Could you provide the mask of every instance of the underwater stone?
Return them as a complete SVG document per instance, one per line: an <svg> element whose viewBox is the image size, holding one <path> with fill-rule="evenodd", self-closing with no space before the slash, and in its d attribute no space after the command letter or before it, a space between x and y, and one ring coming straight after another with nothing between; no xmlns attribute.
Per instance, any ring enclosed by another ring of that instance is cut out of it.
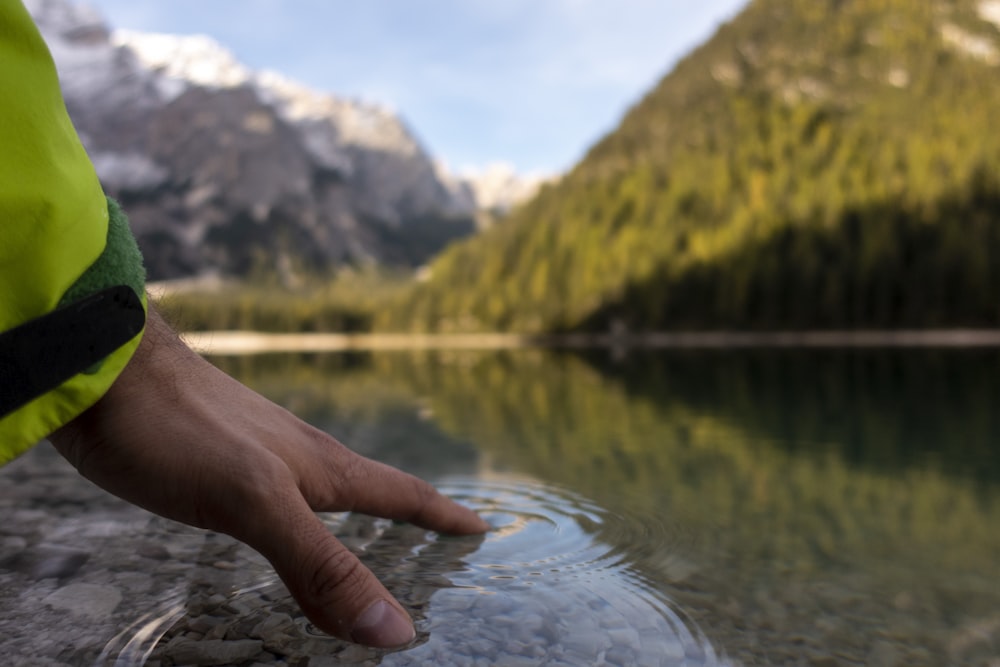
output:
<svg viewBox="0 0 1000 667"><path fill-rule="evenodd" d="M122 594L118 589L110 586L82 583L76 583L56 590L44 599L43 603L55 609L69 612L73 614L90 618L103 618L113 612L122 599Z"/></svg>
<svg viewBox="0 0 1000 667"><path fill-rule="evenodd" d="M169 647L168 654L176 663L202 666L223 665L245 662L258 657L262 650L262 642L258 640L246 640L230 641L218 640L192 641L182 640Z"/></svg>
<svg viewBox="0 0 1000 667"><path fill-rule="evenodd" d="M41 546L21 552L10 559L4 564L5 568L20 572L34 579L44 579L48 578L65 579L74 576L89 558L89 552L54 545L49 546Z"/></svg>

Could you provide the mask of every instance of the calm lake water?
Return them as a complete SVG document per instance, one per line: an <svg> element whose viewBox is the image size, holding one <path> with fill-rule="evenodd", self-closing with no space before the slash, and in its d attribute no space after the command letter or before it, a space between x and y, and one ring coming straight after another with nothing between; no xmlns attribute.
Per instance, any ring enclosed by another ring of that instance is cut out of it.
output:
<svg viewBox="0 0 1000 667"><path fill-rule="evenodd" d="M43 657L55 664L182 664L200 657L198 645L221 639L245 651L236 664L533 665L1000 665L1000 352L991 350L594 352L585 356L529 351L344 354L215 359L224 369L361 452L432 480L451 496L481 511L495 528L485 537L453 538L365 517L329 515L328 522L405 603L418 623L415 645L398 653L372 652L321 637L303 620L260 558L234 541L150 517L91 489L44 446L0 472L0 511L15 518L0 529L0 603L14 623L0 624L0 648L6 655Z"/></svg>

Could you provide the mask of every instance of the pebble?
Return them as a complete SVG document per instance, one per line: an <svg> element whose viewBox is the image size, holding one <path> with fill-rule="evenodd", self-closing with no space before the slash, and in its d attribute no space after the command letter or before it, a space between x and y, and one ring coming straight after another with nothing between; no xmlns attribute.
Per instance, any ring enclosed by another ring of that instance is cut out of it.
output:
<svg viewBox="0 0 1000 667"><path fill-rule="evenodd" d="M8 554L15 554L24 550L27 546L27 541L25 538L18 536L10 536L0 539L0 556L4 556Z"/></svg>
<svg viewBox="0 0 1000 667"><path fill-rule="evenodd" d="M276 613L267 616L250 630L249 635L256 638L263 638L269 635L294 632L295 628L294 622L289 614Z"/></svg>
<svg viewBox="0 0 1000 667"><path fill-rule="evenodd" d="M162 545L147 543L141 543L136 550L136 555L156 561L165 561L171 558L170 552Z"/></svg>
<svg viewBox="0 0 1000 667"><path fill-rule="evenodd" d="M74 576L87 561L90 556L89 552L56 545L41 545L33 548L26 548L8 559L4 564L5 568L20 572L33 579L45 579L49 578L68 579Z"/></svg>
<svg viewBox="0 0 1000 667"><path fill-rule="evenodd" d="M818 656L811 658L810 663L811 667L841 667L841 663L835 658L831 656Z"/></svg>
<svg viewBox="0 0 1000 667"><path fill-rule="evenodd" d="M636 664L636 652L631 648L627 646L615 646L607 651L604 659L607 664L612 665L616 665L624 667Z"/></svg>
<svg viewBox="0 0 1000 667"><path fill-rule="evenodd" d="M880 640L875 643L869 655L867 663L870 667L895 667L904 663L901 662L902 656L900 650L892 643L884 640Z"/></svg>
<svg viewBox="0 0 1000 667"><path fill-rule="evenodd" d="M176 664L188 664L202 666L225 665L243 662L256 658L262 650L262 642L258 640L245 640L229 641L214 639L197 641L183 640L174 645L168 650L167 655L174 660Z"/></svg>
<svg viewBox="0 0 1000 667"><path fill-rule="evenodd" d="M608 568L598 577L573 564L512 563L505 569L483 570L475 541L437 540L433 534L361 517L351 517L352 544L415 618L419 638L404 652L373 651L324 636L309 625L262 558L229 538L158 519L105 494L78 476L60 457L34 451L0 471L0 507L4 507L0 541L0 664L54 667L94 663L102 648L120 634L134 638L143 616L163 614L163 638L153 649L146 667L227 664L258 667L331 667L335 665L550 665L566 667L595 664L682 667L722 665L870 665L874 667L941 665L996 667L1000 639L995 582L964 582L957 588L915 587L892 579L892 568L861 572L851 564L838 571L801 572L764 568L741 581L738 568L704 566L665 588L672 598L668 608L686 611L683 622L667 623L661 614L632 600L621 571ZM708 638L683 636L684 627L699 628ZM48 501L57 493L70 500L56 505ZM490 579L498 573L514 579Z"/></svg>
<svg viewBox="0 0 1000 667"><path fill-rule="evenodd" d="M83 583L74 583L57 590L44 599L43 603L58 610L66 611L85 618L99 618L104 617L112 613L122 600L122 593L114 587Z"/></svg>

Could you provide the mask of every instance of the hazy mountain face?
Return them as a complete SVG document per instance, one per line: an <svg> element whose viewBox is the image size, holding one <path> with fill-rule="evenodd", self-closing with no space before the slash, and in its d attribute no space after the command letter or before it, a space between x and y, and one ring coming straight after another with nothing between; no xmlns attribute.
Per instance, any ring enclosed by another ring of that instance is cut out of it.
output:
<svg viewBox="0 0 1000 667"><path fill-rule="evenodd" d="M380 107L322 94L272 73L253 72L210 38L113 32L97 13L64 0L26 0L57 62L67 106L108 193L124 203L154 279L211 273L243 275L254 272L324 271L344 263L421 264L452 239L473 232L477 204L472 186L442 173L401 119Z"/></svg>

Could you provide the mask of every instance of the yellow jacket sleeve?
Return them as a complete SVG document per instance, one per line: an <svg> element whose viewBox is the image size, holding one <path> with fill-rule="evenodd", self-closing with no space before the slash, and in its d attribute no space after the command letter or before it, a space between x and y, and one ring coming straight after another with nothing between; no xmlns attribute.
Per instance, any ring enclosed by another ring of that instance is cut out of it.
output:
<svg viewBox="0 0 1000 667"><path fill-rule="evenodd" d="M0 335L53 311L70 296L78 297L119 282L106 271L95 271L109 243L109 203L68 116L52 58L31 18L19 0L0 1ZM105 358L96 372L77 374L58 387L0 418L0 464L5 463L88 408L104 394L128 362L139 343L140 334Z"/></svg>

